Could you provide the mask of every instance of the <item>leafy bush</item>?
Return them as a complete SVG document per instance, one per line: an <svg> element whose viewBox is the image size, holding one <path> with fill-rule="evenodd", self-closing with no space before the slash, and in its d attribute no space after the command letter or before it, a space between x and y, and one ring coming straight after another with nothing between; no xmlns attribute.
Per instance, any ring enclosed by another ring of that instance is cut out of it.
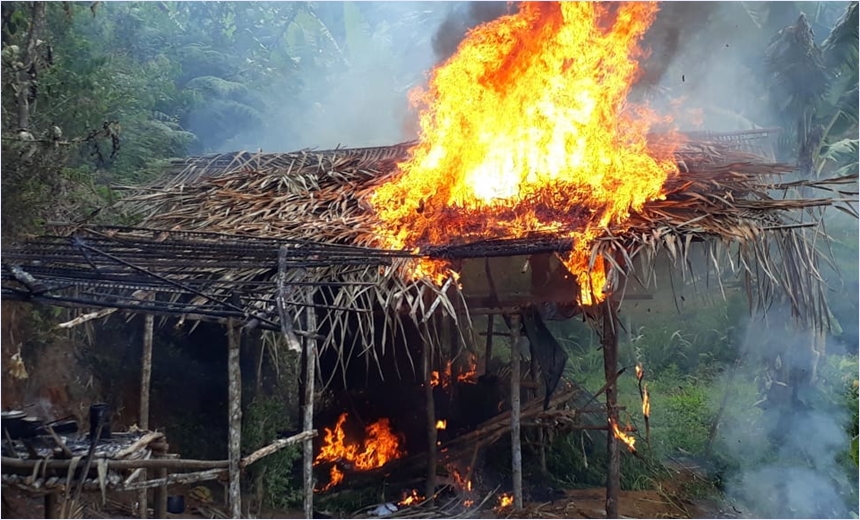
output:
<svg viewBox="0 0 860 520"><path fill-rule="evenodd" d="M295 477L294 467L297 461L301 459L301 445L292 445L255 463L249 469L253 481L262 484L262 489L258 489L267 504L278 509L287 509L302 503L302 482ZM282 404L276 398L262 397L251 402L243 416L243 452L248 453L272 442L292 426Z"/></svg>

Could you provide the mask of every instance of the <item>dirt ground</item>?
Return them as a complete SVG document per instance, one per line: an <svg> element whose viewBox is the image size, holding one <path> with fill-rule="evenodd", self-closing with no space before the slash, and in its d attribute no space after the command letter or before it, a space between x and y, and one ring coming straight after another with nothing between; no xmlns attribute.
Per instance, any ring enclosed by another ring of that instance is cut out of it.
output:
<svg viewBox="0 0 860 520"><path fill-rule="evenodd" d="M620 497L620 514L622 518L728 518L737 516L737 512L723 511L713 504L702 501L695 503L675 497L666 491L647 490L643 491L622 491ZM542 503L526 503L523 512L516 512L511 509L498 510L488 506L477 517L482 518L605 518L605 490L601 488L570 490L556 500ZM18 490L4 489L2 495L2 518L44 518L43 499L27 496ZM134 496L121 497L114 495L106 506L101 506L97 496L90 496L91 504L86 511L85 518L137 518L127 504L134 503ZM166 518L226 518L224 504L215 503L205 504L196 502L186 494L186 512L182 514L168 514ZM301 510L263 510L256 518L302 518ZM176 493L183 493L190 490L172 489ZM416 515L410 518L421 518Z"/></svg>

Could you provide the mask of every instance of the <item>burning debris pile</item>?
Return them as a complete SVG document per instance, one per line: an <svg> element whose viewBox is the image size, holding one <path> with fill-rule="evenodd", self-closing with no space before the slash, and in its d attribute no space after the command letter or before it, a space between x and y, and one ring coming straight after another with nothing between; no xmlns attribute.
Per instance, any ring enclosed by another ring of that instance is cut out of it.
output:
<svg viewBox="0 0 860 520"><path fill-rule="evenodd" d="M342 482L344 477L344 470L364 471L379 468L391 461L400 458L405 454L400 448L400 441L391 429L389 418L383 418L366 426L363 440L356 442L348 440L345 428L348 414L342 413L333 429L325 428L325 434L322 446L314 461L315 466L326 462L331 463L330 482L318 491L324 491Z"/></svg>

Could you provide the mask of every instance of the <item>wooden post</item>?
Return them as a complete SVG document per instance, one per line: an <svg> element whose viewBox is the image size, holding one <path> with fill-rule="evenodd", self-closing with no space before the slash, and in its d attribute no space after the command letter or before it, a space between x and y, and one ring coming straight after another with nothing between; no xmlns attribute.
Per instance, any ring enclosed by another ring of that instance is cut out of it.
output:
<svg viewBox="0 0 860 520"><path fill-rule="evenodd" d="M61 498L59 493L53 492L45 494L44 498L44 518L49 519L62 518L61 511Z"/></svg>
<svg viewBox="0 0 860 520"><path fill-rule="evenodd" d="M520 325L520 315L514 313L511 317L511 431L512 457L512 469L514 504L515 510L523 510L522 481L522 454L520 425L521 405L520 385L521 369L521 355L519 349Z"/></svg>
<svg viewBox="0 0 860 520"><path fill-rule="evenodd" d="M425 341L423 347L423 357L425 402L426 412L428 449L427 454L427 474L425 496L432 501L435 494L436 482L437 450L437 434L435 412L435 405L431 381L432 363L431 346L428 341Z"/></svg>
<svg viewBox="0 0 860 520"><path fill-rule="evenodd" d="M303 421L303 428L305 432L313 430L315 372L317 353L316 340L314 336L316 332L316 316L313 304L313 292L310 292L308 298L309 307L306 308L307 316L307 331L310 335L304 338L305 342L305 354L306 358ZM304 495L303 505L305 518L309 519L313 518L313 494L314 490L313 469L313 437L304 440L303 449L303 473Z"/></svg>
<svg viewBox="0 0 860 520"><path fill-rule="evenodd" d="M605 392L606 399L607 421L617 425L618 419L618 412L616 403L617 394L618 337L616 328L617 324L617 309L610 295L604 304L596 309L601 313L602 323L602 335L601 339L604 357L604 366L605 378L608 385ZM606 493L606 512L607 518L619 518L619 507L618 500L620 488L620 457L618 440L611 429L607 431L607 470Z"/></svg>
<svg viewBox="0 0 860 520"><path fill-rule="evenodd" d="M487 314L486 342L485 357L484 374L489 372L492 355L493 334L494 324L494 314Z"/></svg>
<svg viewBox="0 0 860 520"><path fill-rule="evenodd" d="M241 518L241 485L240 481L241 475L240 465L241 455L241 424L242 416L240 354L240 347L241 331L236 326L232 317L228 322L228 379L229 421L228 456L229 464L228 469L229 477L228 500L231 518Z"/></svg>
<svg viewBox="0 0 860 520"><path fill-rule="evenodd" d="M540 374L539 365L537 361L536 349L536 345L531 345L531 361L530 366L532 377L532 381L535 385L530 397L537 397L540 393ZM540 468L543 473L547 473L546 456L546 447L544 443L545 434L543 426L538 426L536 429L536 433Z"/></svg>
<svg viewBox="0 0 860 520"><path fill-rule="evenodd" d="M144 430L149 430L150 402L150 392L152 368L152 359L154 316L148 313L144 318L143 350L142 359L141 392L140 398L139 427ZM143 489L139 491L138 501L140 509L139 514L141 519L147 518L148 502L148 490ZM146 470L143 470L140 478L143 481L147 480Z"/></svg>

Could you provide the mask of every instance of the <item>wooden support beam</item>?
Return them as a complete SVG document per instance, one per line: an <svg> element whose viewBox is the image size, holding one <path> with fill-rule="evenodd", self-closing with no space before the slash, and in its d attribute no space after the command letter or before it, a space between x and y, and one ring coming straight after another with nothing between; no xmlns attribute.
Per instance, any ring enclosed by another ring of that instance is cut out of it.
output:
<svg viewBox="0 0 860 520"><path fill-rule="evenodd" d="M62 518L61 513L61 495L57 492L50 492L44 495L44 518L49 519L53 519Z"/></svg>
<svg viewBox="0 0 860 520"><path fill-rule="evenodd" d="M150 402L150 391L152 368L152 358L154 319L153 315L148 314L144 316L143 347L140 399L139 426L144 430L149 430ZM139 504L140 518L147 519L148 501L148 491L145 489L140 490L138 500ZM147 479L146 470L143 470L140 477L142 481Z"/></svg>
<svg viewBox="0 0 860 520"><path fill-rule="evenodd" d="M520 393L521 359L519 348L520 326L520 314L514 314L510 316L511 326L511 433L512 455L512 469L514 504L514 509L520 512L523 508L522 479L522 453L520 424L521 420L521 397Z"/></svg>
<svg viewBox="0 0 860 520"><path fill-rule="evenodd" d="M618 360L617 307L611 296L606 299L605 303L597 307L602 324L601 329L601 341L603 350L605 379L607 383L605 392L607 417L608 422L617 425L618 420L617 399L617 372ZM607 470L606 493L606 512L607 518L619 518L620 466L619 441L611 431L607 433Z"/></svg>
<svg viewBox="0 0 860 520"><path fill-rule="evenodd" d="M423 367L426 416L426 425L428 449L427 454L427 475L425 492L425 496L432 502L435 494L436 482L437 450L437 434L435 412L435 405L431 381L432 363L431 346L425 341L423 348Z"/></svg>
<svg viewBox="0 0 860 520"><path fill-rule="evenodd" d="M160 519L167 518L167 508L168 486L167 484L168 472L166 468L162 468L157 471L158 479L163 482L158 485L155 489L154 496L154 518L158 518Z"/></svg>
<svg viewBox="0 0 860 520"><path fill-rule="evenodd" d="M486 341L484 369L485 374L489 372L490 364L492 358L493 350L494 321L495 315L489 314L487 317Z"/></svg>
<svg viewBox="0 0 860 520"><path fill-rule="evenodd" d="M234 319L229 319L227 328L228 344L228 407L229 411L228 420L228 470L229 476L228 499L231 518L241 518L241 471L240 467L241 455L241 425L242 415L240 353L240 347L241 331L237 328Z"/></svg>
<svg viewBox="0 0 860 520"><path fill-rule="evenodd" d="M308 432L314 429L313 417L314 413L314 403L315 371L317 360L317 347L315 338L311 336L304 338L306 356L303 425L303 431ZM313 470L313 438L309 437L303 443L303 484L304 498L303 503L304 517L308 519L313 518L313 495L314 491ZM307 314L306 325L309 332L316 333L316 316L314 307L310 306L304 310ZM311 289L308 294L308 304L313 305L313 292Z"/></svg>

